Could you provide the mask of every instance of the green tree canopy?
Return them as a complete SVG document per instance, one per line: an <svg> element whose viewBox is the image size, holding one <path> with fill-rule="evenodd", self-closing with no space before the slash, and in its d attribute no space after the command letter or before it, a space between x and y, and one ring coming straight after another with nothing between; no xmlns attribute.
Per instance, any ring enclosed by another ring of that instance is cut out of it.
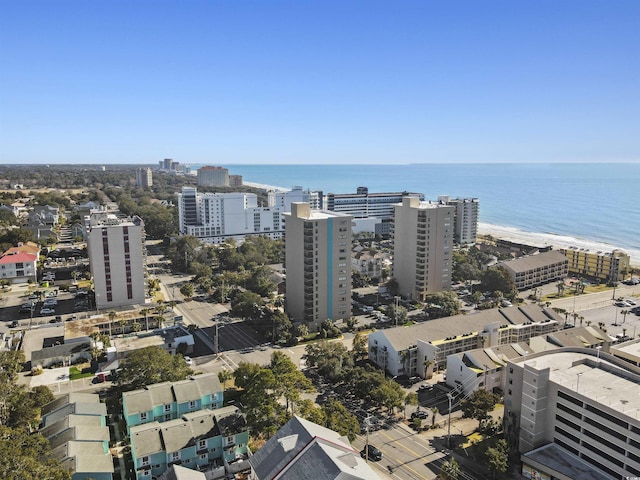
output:
<svg viewBox="0 0 640 480"><path fill-rule="evenodd" d="M357 418L347 410L343 404L337 400L333 399L329 399L329 401L324 405L322 407L326 420L325 427L335 431L341 435L346 436L351 442L355 439L360 430L360 427Z"/></svg>
<svg viewBox="0 0 640 480"><path fill-rule="evenodd" d="M505 268L501 267L493 267L495 268L490 268L483 273L481 280L481 290L491 292L500 291L510 298L512 292L516 291L515 284L511 276Z"/></svg>
<svg viewBox="0 0 640 480"><path fill-rule="evenodd" d="M127 356L126 361L117 379L118 384L129 389L136 389L144 386L167 381L176 381L183 380L193 373L186 363L181 355L172 355L161 347L157 346L150 346L132 352Z"/></svg>
<svg viewBox="0 0 640 480"><path fill-rule="evenodd" d="M425 304L424 311L426 311L431 319L452 316L460 313L461 308L461 304L455 292L449 291L439 292L427 295L425 298Z"/></svg>
<svg viewBox="0 0 640 480"><path fill-rule="evenodd" d="M481 389L475 391L466 399L461 402L461 409L465 418L473 418L478 420L480 424L487 419L490 411L492 411L499 400L499 396L487 390Z"/></svg>

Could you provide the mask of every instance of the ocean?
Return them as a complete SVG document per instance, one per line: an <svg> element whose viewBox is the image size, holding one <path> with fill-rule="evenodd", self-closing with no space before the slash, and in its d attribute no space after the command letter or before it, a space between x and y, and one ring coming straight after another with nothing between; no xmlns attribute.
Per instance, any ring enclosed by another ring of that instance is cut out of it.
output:
<svg viewBox="0 0 640 480"><path fill-rule="evenodd" d="M244 181L286 188L297 186L326 193L354 193L359 186L368 187L370 192L407 191L424 193L427 199L436 200L439 194L453 197L478 197L480 204L480 230L487 232L504 232L504 236L530 239L534 242L561 245L573 244L580 247L606 251L621 247L631 256L634 264L640 263L640 163L621 164L421 164L375 165L225 165L230 174L242 174Z"/></svg>

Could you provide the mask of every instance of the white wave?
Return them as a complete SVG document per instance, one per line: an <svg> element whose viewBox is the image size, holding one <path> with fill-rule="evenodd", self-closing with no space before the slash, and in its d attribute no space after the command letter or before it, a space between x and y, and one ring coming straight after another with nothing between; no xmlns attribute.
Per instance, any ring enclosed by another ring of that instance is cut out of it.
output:
<svg viewBox="0 0 640 480"><path fill-rule="evenodd" d="M635 266L640 266L640 250L618 247L607 243L581 238L551 233L531 232L525 231L514 227L502 226L479 222L478 225L478 233L482 235L490 235L494 237L517 242L533 244L535 246L545 246L550 245L557 249L575 247L595 252L611 252L614 250L621 250L630 255L630 263Z"/></svg>
<svg viewBox="0 0 640 480"><path fill-rule="evenodd" d="M259 183L243 181L243 184L251 187L269 191L271 190L274 191L287 192L291 190L290 188L287 188L269 185Z"/></svg>

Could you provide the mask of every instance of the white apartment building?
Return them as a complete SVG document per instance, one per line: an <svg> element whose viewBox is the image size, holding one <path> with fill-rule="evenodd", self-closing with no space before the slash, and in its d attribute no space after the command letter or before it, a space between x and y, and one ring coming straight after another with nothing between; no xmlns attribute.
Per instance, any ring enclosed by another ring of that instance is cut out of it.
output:
<svg viewBox="0 0 640 480"><path fill-rule="evenodd" d="M515 359L509 362L505 386L505 435L518 445L522 461L522 474L527 478L598 479L626 479L640 476L640 369L620 359L600 351L581 348L562 348Z"/></svg>
<svg viewBox="0 0 640 480"><path fill-rule="evenodd" d="M282 238L284 227L282 213L278 207L258 207L258 200L255 194L241 192L227 193L198 193L196 188L183 186L182 193L178 194L179 222L181 234L194 236L208 243L219 244L230 238L242 243L246 235L266 235L273 239Z"/></svg>
<svg viewBox="0 0 640 480"><path fill-rule="evenodd" d="M197 180L198 186L205 186L209 187L222 186L230 186L229 172L227 168L216 166L205 166L197 170Z"/></svg>
<svg viewBox="0 0 640 480"><path fill-rule="evenodd" d="M145 260L144 241L145 237L143 220L136 216L131 218L119 219L113 214L103 213L93 214L86 218L87 228L87 245L90 267L93 278L96 304L97 309L105 309L115 307L145 303L145 287L144 268Z"/></svg>
<svg viewBox="0 0 640 480"><path fill-rule="evenodd" d="M391 231L391 225L394 212L394 204L400 203L405 196L414 197L424 201L424 194L408 192L369 193L367 187L358 187L356 193L344 194L328 193L326 199L327 210L347 214L354 217L354 232L370 232L379 235L389 235Z"/></svg>
<svg viewBox="0 0 640 480"><path fill-rule="evenodd" d="M479 213L479 202L477 198L457 198L453 199L446 195L442 195L438 197L439 202L455 207L455 234L454 238L456 242L462 245L475 244L477 239L477 232Z"/></svg>
<svg viewBox="0 0 640 480"><path fill-rule="evenodd" d="M152 178L152 170L149 168L138 168L136 171L136 186L147 188L151 187L153 183Z"/></svg>
<svg viewBox="0 0 640 480"><path fill-rule="evenodd" d="M392 277L398 282L400 295L422 302L427 294L451 289L451 281L455 207L431 202L421 202L417 197L404 197L401 204L394 205L393 252L394 256Z"/></svg>
<svg viewBox="0 0 640 480"><path fill-rule="evenodd" d="M292 321L305 323L311 331L317 331L324 320L338 321L348 319L351 315L351 260L350 253L352 237L351 224L353 217L332 212L311 210L309 203L291 203L291 213L285 213L286 223L285 250L286 272L286 310Z"/></svg>
<svg viewBox="0 0 640 480"><path fill-rule="evenodd" d="M563 321L553 310L534 305L486 310L469 315L458 315L436 319L409 326L401 326L371 332L368 337L369 359L379 367L393 376L399 375L429 377L434 371L446 368L448 356L463 352L509 344L525 342L534 337L560 331Z"/></svg>

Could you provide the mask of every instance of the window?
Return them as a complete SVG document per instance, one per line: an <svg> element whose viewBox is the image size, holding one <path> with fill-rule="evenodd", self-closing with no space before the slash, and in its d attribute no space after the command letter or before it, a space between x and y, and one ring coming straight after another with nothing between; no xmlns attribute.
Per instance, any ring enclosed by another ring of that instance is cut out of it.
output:
<svg viewBox="0 0 640 480"><path fill-rule="evenodd" d="M192 409L196 408L197 406L197 402L195 401L190 401L189 404L189 408Z"/></svg>
<svg viewBox="0 0 640 480"><path fill-rule="evenodd" d="M206 440L199 440L198 445L198 449L202 449L206 448Z"/></svg>
<svg viewBox="0 0 640 480"><path fill-rule="evenodd" d="M151 463L150 462L149 456L144 456L141 458L141 462L142 466L147 466Z"/></svg>
<svg viewBox="0 0 640 480"><path fill-rule="evenodd" d="M171 404L165 404L164 407L164 411L166 412L170 412L171 410Z"/></svg>
<svg viewBox="0 0 640 480"><path fill-rule="evenodd" d="M144 422L145 421L147 421L148 417L148 416L147 412L142 412L138 415L140 416L140 420Z"/></svg>
<svg viewBox="0 0 640 480"><path fill-rule="evenodd" d="M180 460L180 453L179 451L177 452L171 452L170 455L170 462L176 462Z"/></svg>

